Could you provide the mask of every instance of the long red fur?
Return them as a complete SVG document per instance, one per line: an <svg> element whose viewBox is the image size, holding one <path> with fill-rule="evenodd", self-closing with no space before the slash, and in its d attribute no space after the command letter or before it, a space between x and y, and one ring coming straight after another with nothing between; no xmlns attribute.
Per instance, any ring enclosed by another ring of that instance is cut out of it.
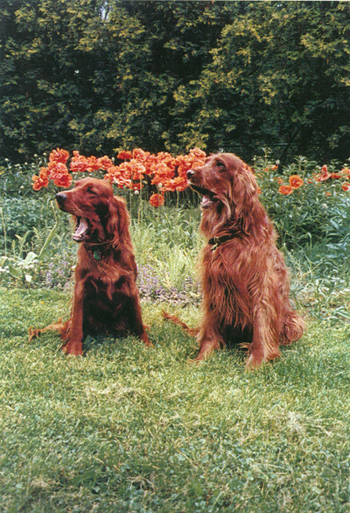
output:
<svg viewBox="0 0 350 513"><path fill-rule="evenodd" d="M136 284L137 270L129 230L129 217L125 202L122 198L113 196L112 186L105 180L87 178L77 182L75 187L71 190L57 194L56 198L60 209L73 215L74 220L86 219L89 227L79 246L75 271L75 283L72 310L69 320L50 325L43 329L30 329L30 340L43 332L50 330L58 330L64 342L63 351L68 354L83 355L83 340L88 334L117 333L124 335L131 333L137 335L148 346L152 345L147 336L142 319L139 294Z"/></svg>
<svg viewBox="0 0 350 513"><path fill-rule="evenodd" d="M280 357L279 345L287 345L301 338L305 327L302 318L292 309L289 299L289 275L283 257L276 245L276 234L273 225L258 198L258 189L254 174L246 164L233 154L219 154L210 156L203 167L188 171L188 178L192 188L203 195L200 230L208 240L202 251L199 267L203 293L202 306L202 319L197 338L199 345L199 353L196 360L201 360L217 349L228 344L236 343L248 349L249 354L247 368L254 368L269 360Z"/></svg>

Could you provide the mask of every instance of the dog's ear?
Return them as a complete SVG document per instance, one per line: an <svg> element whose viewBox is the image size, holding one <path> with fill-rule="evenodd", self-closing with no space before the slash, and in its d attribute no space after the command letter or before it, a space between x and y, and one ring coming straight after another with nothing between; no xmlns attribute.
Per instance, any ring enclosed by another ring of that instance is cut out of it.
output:
<svg viewBox="0 0 350 513"><path fill-rule="evenodd" d="M106 225L106 230L109 237L112 241L114 248L123 244L131 244L129 229L130 219L126 206L124 199L114 196L109 200L108 205L108 219Z"/></svg>
<svg viewBox="0 0 350 513"><path fill-rule="evenodd" d="M262 208L258 198L258 186L252 171L245 169L240 169L236 174L233 184L233 199L235 207L235 219L240 222L245 233L249 233L252 226L262 214L261 209Z"/></svg>

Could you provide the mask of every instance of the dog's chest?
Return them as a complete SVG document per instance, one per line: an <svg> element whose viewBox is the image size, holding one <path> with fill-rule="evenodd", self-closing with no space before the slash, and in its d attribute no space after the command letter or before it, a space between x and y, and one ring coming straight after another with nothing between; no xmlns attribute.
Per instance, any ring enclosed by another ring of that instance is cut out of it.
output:
<svg viewBox="0 0 350 513"><path fill-rule="evenodd" d="M106 304L121 301L126 296L130 295L130 287L133 280L133 274L128 270L123 268L119 263L112 260L102 260L98 262L94 262L91 258L87 265L78 265L76 271L76 282L83 283L84 291L84 296L89 302L97 301L95 302L104 301Z"/></svg>
<svg viewBox="0 0 350 513"><path fill-rule="evenodd" d="M247 265L249 266L249 256L240 250L239 246L231 243L226 246L224 245L214 248L211 245L204 250L201 266L202 274L202 282L215 291L219 288L233 290L240 286L242 279L242 274L245 274Z"/></svg>

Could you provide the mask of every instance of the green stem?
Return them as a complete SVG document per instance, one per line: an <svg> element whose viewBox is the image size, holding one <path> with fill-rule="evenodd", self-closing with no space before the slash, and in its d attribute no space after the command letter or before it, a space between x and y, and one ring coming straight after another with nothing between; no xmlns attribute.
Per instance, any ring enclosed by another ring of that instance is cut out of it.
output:
<svg viewBox="0 0 350 513"><path fill-rule="evenodd" d="M3 210L1 206L0 209L0 213L2 221L3 230L4 236L4 253L6 257L7 255L7 235L5 222L3 214Z"/></svg>

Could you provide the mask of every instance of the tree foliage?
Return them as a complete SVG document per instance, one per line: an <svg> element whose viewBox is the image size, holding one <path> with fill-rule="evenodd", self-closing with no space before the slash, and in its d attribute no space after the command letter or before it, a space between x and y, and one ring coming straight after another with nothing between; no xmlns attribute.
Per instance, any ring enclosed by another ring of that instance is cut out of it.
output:
<svg viewBox="0 0 350 513"><path fill-rule="evenodd" d="M347 158L349 145L349 42L350 8L346 2L173 2L101 0L5 0L0 16L0 148L2 155L17 160L59 146L95 154L112 154L117 150L140 146L151 152L162 151L185 152L197 145L207 152L220 150L234 151L248 160L266 146L272 147L275 156L284 158L297 153L318 159Z"/></svg>

